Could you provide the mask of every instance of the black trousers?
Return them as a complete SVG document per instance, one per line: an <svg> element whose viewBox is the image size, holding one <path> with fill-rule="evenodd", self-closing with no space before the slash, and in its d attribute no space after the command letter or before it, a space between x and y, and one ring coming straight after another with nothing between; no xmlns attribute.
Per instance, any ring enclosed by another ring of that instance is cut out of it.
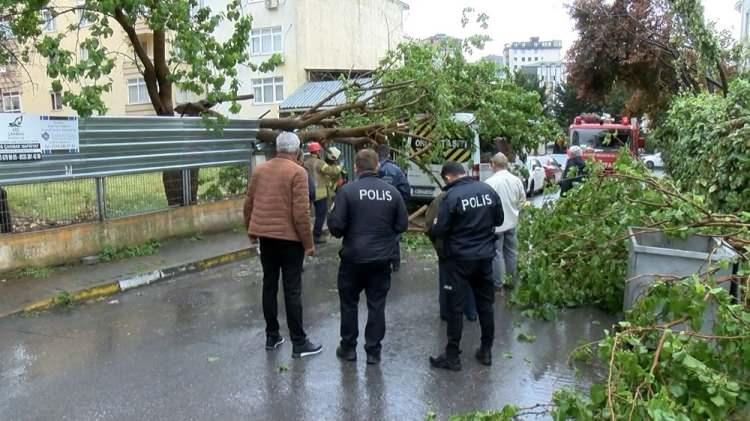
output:
<svg viewBox="0 0 750 421"><path fill-rule="evenodd" d="M364 290L367 299L368 317L365 332L365 349L368 354L380 355L382 347L381 343L386 333L385 309L387 294L390 288L391 278L390 261L386 260L379 262L359 264L350 263L342 260L339 270L338 283L341 311L341 346L345 348L356 348L359 333L358 326L358 308L360 293Z"/></svg>
<svg viewBox="0 0 750 421"><path fill-rule="evenodd" d="M264 273L263 280L263 291L262 298L264 315L266 322L266 334L270 336L279 335L278 310L277 298L279 286L279 279L281 274L283 283L287 322L293 344L298 345L304 344L307 339L303 326L303 315L301 297L301 277L304 258L304 250L301 242L264 238L260 238L260 258Z"/></svg>
<svg viewBox="0 0 750 421"><path fill-rule="evenodd" d="M444 288L446 295L446 301L448 314L447 329L448 342L445 355L449 358L458 358L460 351L460 344L463 326L463 313L468 293L472 290L475 297L481 330L481 347L490 349L494 341L494 311L493 306L495 298L492 264L492 258L475 260L466 260L448 259L443 262L446 276Z"/></svg>
<svg viewBox="0 0 750 421"><path fill-rule="evenodd" d="M441 319L448 320L447 299L447 294L445 288L444 288L446 280L449 276L446 272L446 265L444 259L439 259L438 262L439 290L439 307ZM473 319L477 319L477 310L476 301L473 289L467 284L465 285L466 295L465 304L463 308L464 315L468 318Z"/></svg>

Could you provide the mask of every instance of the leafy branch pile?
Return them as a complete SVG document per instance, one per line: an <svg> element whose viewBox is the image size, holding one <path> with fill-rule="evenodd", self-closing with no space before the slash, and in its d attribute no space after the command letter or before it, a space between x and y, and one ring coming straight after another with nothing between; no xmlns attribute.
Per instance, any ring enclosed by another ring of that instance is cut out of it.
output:
<svg viewBox="0 0 750 421"><path fill-rule="evenodd" d="M554 419L598 420L607 419L614 420L726 420L735 415L750 403L750 368L746 363L750 357L750 313L743 304L734 304L727 290L717 283L729 281L695 275L686 279L663 281L655 285L649 292L629 313L626 321L620 323L599 342L585 346L579 351L596 353L608 365L607 376L604 382L592 386L588 395L568 390L556 392L554 399ZM711 329L704 325L704 321L710 314L714 315Z"/></svg>
<svg viewBox="0 0 750 421"><path fill-rule="evenodd" d="M627 245L629 227L636 226L684 238L691 234L702 234L725 238L740 249L748 246L750 213L735 216L712 212L701 195L681 193L670 179L655 179L642 166L623 153L615 164L615 175L605 175L601 167L595 168L595 175L555 203L547 204L540 209L530 209L519 224L519 269L522 283L513 297L513 302L527 308L526 314L551 319L558 308L593 305L615 313L621 309L627 269Z"/></svg>

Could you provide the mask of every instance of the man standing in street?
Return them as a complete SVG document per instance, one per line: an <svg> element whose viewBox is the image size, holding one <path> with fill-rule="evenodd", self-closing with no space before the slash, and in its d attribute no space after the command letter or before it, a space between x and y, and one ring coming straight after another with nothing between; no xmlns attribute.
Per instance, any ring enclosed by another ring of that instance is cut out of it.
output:
<svg viewBox="0 0 750 421"><path fill-rule="evenodd" d="M386 144L380 144L377 149L379 164L378 176L396 188L406 204L411 199L411 188L406 175L398 165L390 159L390 147ZM400 269L401 256L400 249L400 235L398 239L395 253L391 261L392 271L397 273Z"/></svg>
<svg viewBox="0 0 750 421"><path fill-rule="evenodd" d="M303 262L306 255L311 255L315 252L310 226L308 180L307 171L297 162L300 151L300 140L294 133L284 132L278 136L276 142L277 156L256 168L251 176L244 208L244 222L251 240L260 240L260 258L263 269L263 310L266 323L266 349L271 350L278 348L284 341L279 331L277 295L280 274L283 282L287 321L293 346L292 358L300 358L320 353L323 347L310 342L303 328L303 314L301 296L301 279Z"/></svg>
<svg viewBox="0 0 750 421"><path fill-rule="evenodd" d="M326 242L322 237L323 229L328 211L328 202L330 186L337 180L341 173L341 169L339 165L326 163L322 158L324 152L319 142L311 142L307 145L310 156L305 160L304 165L309 174L313 175L316 188L314 201L315 221L313 231L314 244L322 244Z"/></svg>
<svg viewBox="0 0 750 421"><path fill-rule="evenodd" d="M560 184L561 188L561 196L563 196L574 187L574 183L582 182L586 174L586 163L583 157L583 151L580 146L571 146L568 152L569 158L567 161Z"/></svg>
<svg viewBox="0 0 750 421"><path fill-rule="evenodd" d="M493 306L495 297L492 270L492 261L495 255L495 244L494 228L503 224L503 208L497 193L487 185L466 176L466 171L462 165L449 160L443 166L441 176L446 184L446 193L440 205L437 216L433 223L430 235L435 238L442 239L446 257L444 262L446 278L444 288L446 292L448 316L447 331L448 343L444 354L437 357L429 357L432 367L457 371L461 370L460 352L460 344L463 326L463 310L467 293L473 293L476 300L481 330L481 345L474 355L482 365L491 365L491 351L494 340L494 315Z"/></svg>
<svg viewBox="0 0 750 421"><path fill-rule="evenodd" d="M336 353L339 358L348 361L357 361L356 349L358 334L358 306L360 294L364 289L367 300L368 316L365 332L365 348L368 364L379 364L381 356L381 342L386 332L385 315L386 298L390 287L391 277L390 261L397 243L397 236L408 229L408 216L404 202L398 190L377 177L378 157L374 151L367 149L358 152L355 162L355 171L359 179L342 187L336 197L329 221L329 228L332 235L343 240L340 256L341 260L338 278L338 286L341 310L341 343Z"/></svg>
<svg viewBox="0 0 750 421"><path fill-rule="evenodd" d="M493 275L496 289L500 290L503 286L514 287L517 283L517 238L516 229L520 211L526 200L525 190L522 181L508 170L508 158L502 153L498 153L491 158L491 164L494 174L485 181L498 195L501 201L504 215L503 224L495 229L496 243L496 252L493 263Z"/></svg>

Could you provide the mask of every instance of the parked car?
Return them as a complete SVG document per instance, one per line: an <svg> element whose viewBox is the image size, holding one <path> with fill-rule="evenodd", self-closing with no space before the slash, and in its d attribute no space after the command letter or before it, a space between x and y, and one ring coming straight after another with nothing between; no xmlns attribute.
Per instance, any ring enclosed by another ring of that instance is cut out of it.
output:
<svg viewBox="0 0 750 421"><path fill-rule="evenodd" d="M644 162L648 169L661 168L665 165L664 164L661 155L661 151L656 153L642 156L641 159Z"/></svg>
<svg viewBox="0 0 750 421"><path fill-rule="evenodd" d="M526 167L529 173L529 175L526 183L527 193L528 196L532 196L538 192L542 192L544 189L547 176L542 162L538 158L530 157L526 159Z"/></svg>
<svg viewBox="0 0 750 421"><path fill-rule="evenodd" d="M559 183L562 178L563 168L561 164L555 159L551 156L541 156L538 158L542 165L545 172L546 178L549 182L554 184Z"/></svg>

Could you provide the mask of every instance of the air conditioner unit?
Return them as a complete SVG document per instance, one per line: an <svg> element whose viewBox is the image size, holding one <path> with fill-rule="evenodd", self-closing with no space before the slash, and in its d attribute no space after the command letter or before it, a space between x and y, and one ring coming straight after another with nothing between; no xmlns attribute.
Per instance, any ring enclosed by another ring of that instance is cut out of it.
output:
<svg viewBox="0 0 750 421"><path fill-rule="evenodd" d="M265 7L268 9L277 9L279 6L279 0L265 0Z"/></svg>

